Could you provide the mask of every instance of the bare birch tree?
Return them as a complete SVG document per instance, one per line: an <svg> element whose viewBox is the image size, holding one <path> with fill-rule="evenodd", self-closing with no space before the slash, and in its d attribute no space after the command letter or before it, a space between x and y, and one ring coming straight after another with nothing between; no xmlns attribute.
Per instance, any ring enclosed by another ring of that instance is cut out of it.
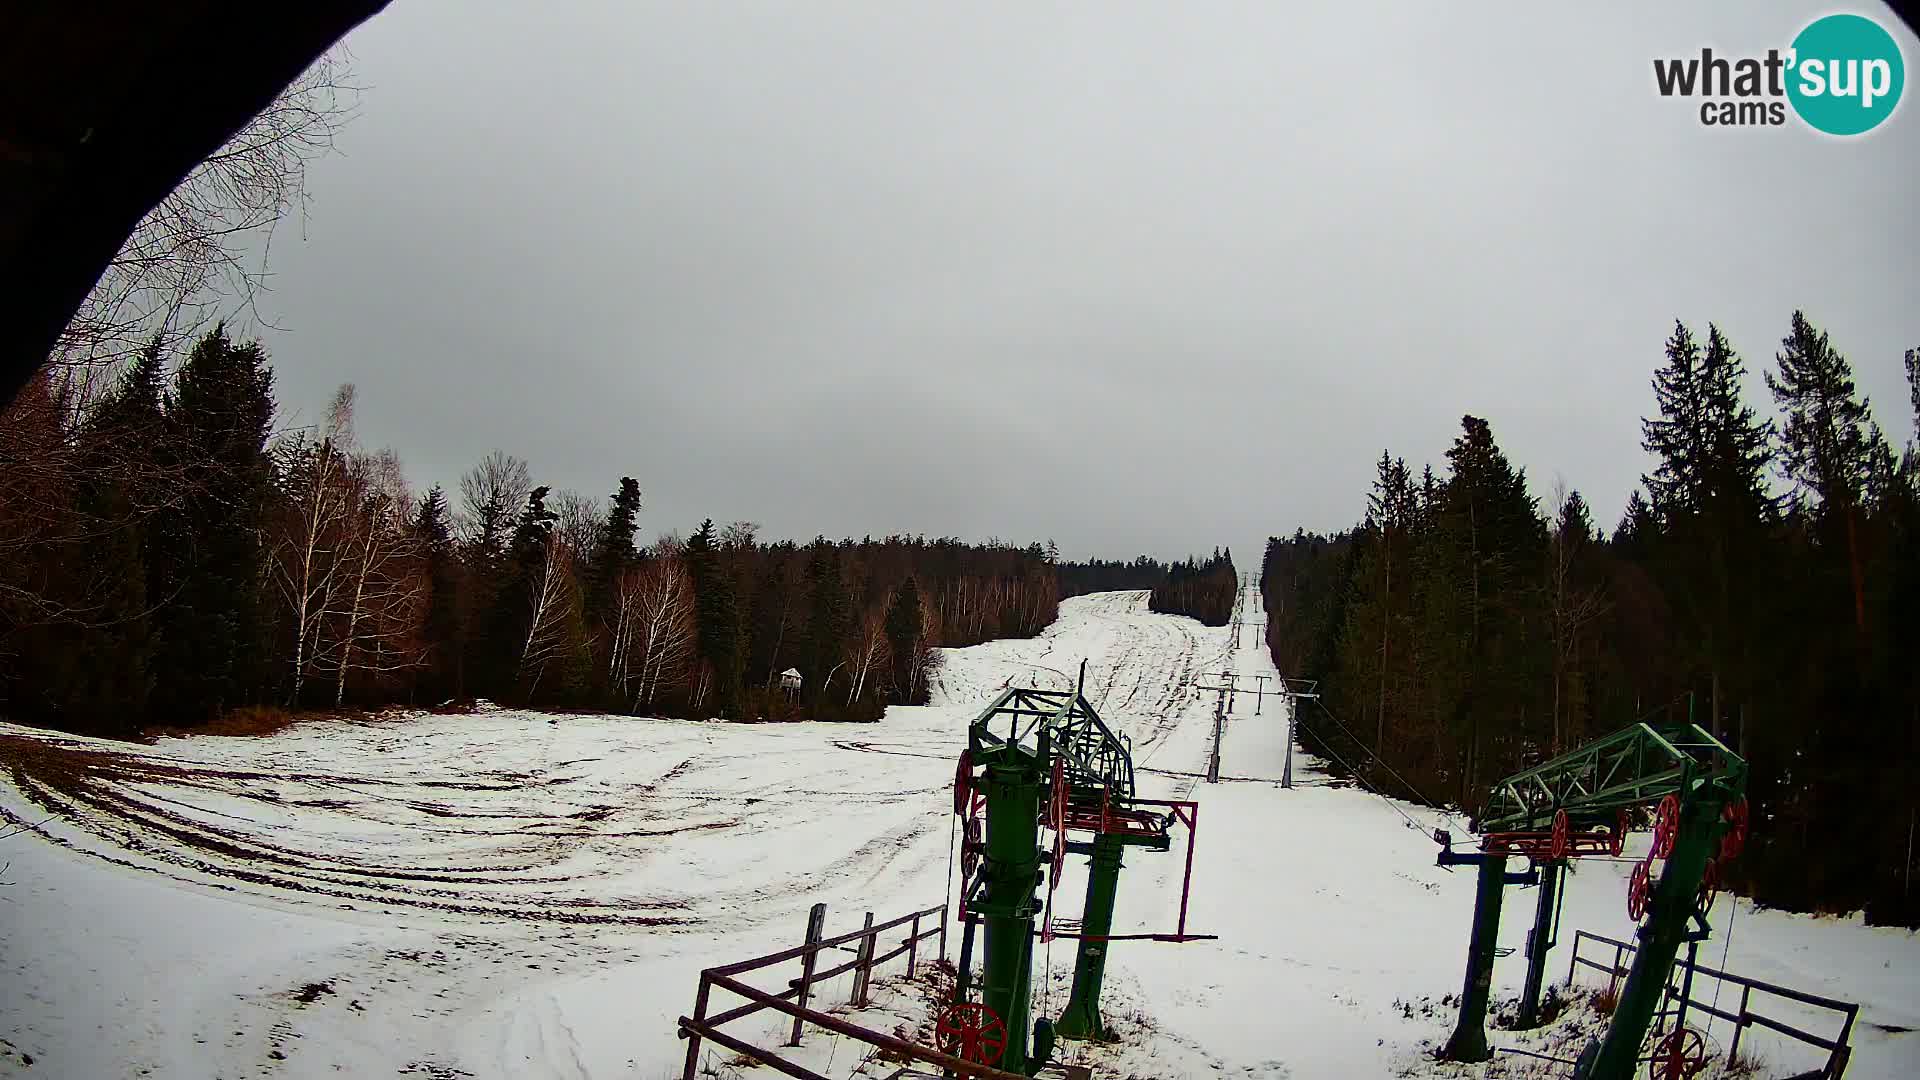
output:
<svg viewBox="0 0 1920 1080"><path fill-rule="evenodd" d="M569 643L568 624L578 607L578 597L574 595L573 563L575 554L558 528L548 531L540 569L528 583L530 610L527 634L521 647L518 668L520 677L528 681L528 696L533 694L551 661L563 653Z"/></svg>
<svg viewBox="0 0 1920 1080"><path fill-rule="evenodd" d="M862 617L856 633L850 641L847 662L852 674L847 704L851 705L863 694L871 673L877 669L884 670L890 660L891 650L886 630L885 607L875 607Z"/></svg>
<svg viewBox="0 0 1920 1080"><path fill-rule="evenodd" d="M349 673L356 670L378 674L415 667L425 663L426 651L417 634L425 611L430 586L420 561L420 543L409 527L408 512L412 504L397 457L389 450L354 460L356 504L347 549L347 587L339 590L343 603L334 609L340 623L334 705L342 705Z"/></svg>
<svg viewBox="0 0 1920 1080"><path fill-rule="evenodd" d="M198 166L138 224L60 336L48 359L85 383L158 339L170 344L198 331L224 303L248 312L264 282L275 226L291 211L305 206L307 164L331 149L336 136L354 114L357 97L345 51L336 50L320 58L221 148Z"/></svg>
<svg viewBox="0 0 1920 1080"><path fill-rule="evenodd" d="M534 486L526 461L496 449L461 477L462 511L457 522L461 540L490 560L504 553L518 515Z"/></svg>
<svg viewBox="0 0 1920 1080"><path fill-rule="evenodd" d="M556 514L555 529L579 563L585 563L592 558L607 516L606 500L589 496L574 490L562 490L549 497L548 505Z"/></svg>
<svg viewBox="0 0 1920 1080"><path fill-rule="evenodd" d="M692 579L682 556L672 555L653 557L628 576L633 591L634 629L632 650L638 655L637 683L633 697L635 712L654 703L662 686L683 677L694 652L695 630Z"/></svg>
<svg viewBox="0 0 1920 1080"><path fill-rule="evenodd" d="M337 390L319 433L298 432L278 448L286 509L273 548L270 570L280 595L291 616L294 633L289 705L299 704L310 668L314 665L324 621L344 578L341 548L353 498L348 457L353 451L354 386L345 383Z"/></svg>

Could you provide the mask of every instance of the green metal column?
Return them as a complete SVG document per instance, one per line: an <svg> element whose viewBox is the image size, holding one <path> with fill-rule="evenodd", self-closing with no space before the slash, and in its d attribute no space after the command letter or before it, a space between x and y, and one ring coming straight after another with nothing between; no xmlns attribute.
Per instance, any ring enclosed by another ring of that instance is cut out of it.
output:
<svg viewBox="0 0 1920 1080"><path fill-rule="evenodd" d="M984 895L973 907L985 923L981 999L1005 1023L1007 1043L998 1067L1011 1072L1027 1072L1030 1019L1031 952L1040 852L1037 841L1042 771L1037 757L1021 747L1008 745L996 751L984 774L987 823Z"/></svg>
<svg viewBox="0 0 1920 1080"><path fill-rule="evenodd" d="M1537 1026L1540 1000L1544 977L1547 953L1553 945L1553 921L1558 881L1565 868L1565 861L1550 860L1538 863L1540 874L1535 922L1527 944L1528 968L1518 1013L1517 1028L1526 1029Z"/></svg>
<svg viewBox="0 0 1920 1080"><path fill-rule="evenodd" d="M1658 1007L1680 945L1686 938L1702 875L1719 839L1717 827L1724 807L1723 798L1711 796L1709 789L1696 798L1682 798L1680 823L1676 841L1649 902L1648 920L1637 932L1640 943L1614 1012L1612 1022L1589 1071L1577 1074L1591 1080L1627 1080L1634 1075L1639 1051Z"/></svg>
<svg viewBox="0 0 1920 1080"><path fill-rule="evenodd" d="M1485 1024L1498 935L1500 912L1506 877L1506 852L1486 852L1481 855L1475 908L1459 1017L1456 1028L1442 1053L1443 1059L1464 1062L1487 1061L1492 1055L1485 1033Z"/></svg>
<svg viewBox="0 0 1920 1080"><path fill-rule="evenodd" d="M1088 888L1073 984L1069 1001L1056 1023L1055 1031L1061 1038L1102 1039L1107 1037L1099 1010L1108 942L1099 939L1110 935L1124 848L1122 837L1111 834L1100 834L1094 839Z"/></svg>

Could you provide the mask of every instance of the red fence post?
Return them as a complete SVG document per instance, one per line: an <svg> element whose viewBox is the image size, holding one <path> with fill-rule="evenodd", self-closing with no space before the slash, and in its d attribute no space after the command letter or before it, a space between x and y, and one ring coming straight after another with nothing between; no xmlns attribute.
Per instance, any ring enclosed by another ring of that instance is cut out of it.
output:
<svg viewBox="0 0 1920 1080"><path fill-rule="evenodd" d="M866 1007L874 945L875 935L872 930L873 914L868 911L865 918L865 935L861 939L854 974L853 990L851 1002L855 1008Z"/></svg>
<svg viewBox="0 0 1920 1080"><path fill-rule="evenodd" d="M1178 935L1185 937L1185 928L1195 847L1197 842L1197 828L1198 806L1196 801L1188 806L1190 816L1188 820L1189 835L1186 854L1178 925L1177 930ZM1179 811L1176 807L1176 819Z"/></svg>
<svg viewBox="0 0 1920 1080"><path fill-rule="evenodd" d="M910 927L910 936L908 940L907 967L906 977L910 980L914 977L917 957L917 945L919 938L920 915L916 913L913 917Z"/></svg>
<svg viewBox="0 0 1920 1080"><path fill-rule="evenodd" d="M807 945L816 946L824 938L825 903L815 903L810 910L805 939ZM802 958L802 972L796 1003L803 1009L807 1006L812 978L817 956L817 949L805 953ZM788 1046L800 1046L803 1022L797 1015L793 1020ZM690 1074L685 1080L693 1080Z"/></svg>
<svg viewBox="0 0 1920 1080"><path fill-rule="evenodd" d="M689 1043L683 1071L683 1080L695 1080L700 1048L702 1039L698 1032L688 1032ZM705 972L703 972L698 988L693 1014L693 1020L704 1022L711 988L711 984Z"/></svg>
<svg viewBox="0 0 1920 1080"><path fill-rule="evenodd" d="M1729 1050L1728 1062L1730 1066L1737 1055L1740 1041L1743 1033L1748 1023L1748 1008L1752 986L1743 986L1737 1021Z"/></svg>

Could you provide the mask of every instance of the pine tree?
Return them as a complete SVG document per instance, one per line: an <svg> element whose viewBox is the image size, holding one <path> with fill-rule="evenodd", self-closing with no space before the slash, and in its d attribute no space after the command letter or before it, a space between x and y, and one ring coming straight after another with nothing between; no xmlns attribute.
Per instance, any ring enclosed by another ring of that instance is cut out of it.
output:
<svg viewBox="0 0 1920 1080"><path fill-rule="evenodd" d="M764 553L764 565L753 591L749 622L747 669L754 686L772 687L793 643L791 636L798 607L798 599L792 578L797 549L790 540L769 546Z"/></svg>
<svg viewBox="0 0 1920 1080"><path fill-rule="evenodd" d="M1920 439L1920 348L1908 349L1904 355L1904 364L1907 380L1909 384L1910 403L1916 439Z"/></svg>
<svg viewBox="0 0 1920 1080"><path fill-rule="evenodd" d="M1550 536L1546 586L1553 650L1552 748L1557 752L1576 740L1570 736L1584 734L1588 700L1583 660L1588 629L1605 608L1602 592L1593 572L1595 533L1587 503L1576 489L1561 497Z"/></svg>
<svg viewBox="0 0 1920 1080"><path fill-rule="evenodd" d="M463 574L453 537L449 510L443 488L435 484L420 501L413 528L424 549L430 593L421 631L428 653L429 683L432 693L458 699L465 697L464 666L467 632Z"/></svg>
<svg viewBox="0 0 1920 1080"><path fill-rule="evenodd" d="M1692 631L1684 639L1696 642L1711 684L1709 727L1721 732L1727 691L1749 692L1758 661L1752 653L1759 635L1750 617L1765 571L1761 561L1774 508L1764 486L1773 431L1743 400L1744 365L1719 330L1710 325L1707 346L1702 352L1682 323L1667 345L1667 362L1653 380L1661 417L1643 420L1644 447L1661 460L1655 472L1643 478L1663 533L1658 563L1669 592Z"/></svg>
<svg viewBox="0 0 1920 1080"><path fill-rule="evenodd" d="M850 623L847 591L843 582L838 551L822 537L817 537L811 546L805 576L808 598L805 660L804 667L808 699L817 707L823 699L839 664Z"/></svg>
<svg viewBox="0 0 1920 1080"><path fill-rule="evenodd" d="M613 496L607 517L596 536L586 572L587 608L590 618L597 620L604 617L620 576L637 562L638 556L634 541L637 530L637 516L642 504L638 483L633 477L622 477L619 491Z"/></svg>
<svg viewBox="0 0 1920 1080"><path fill-rule="evenodd" d="M584 592L582 622L600 641L608 638L617 619L615 611L619 582L639 561L634 540L641 497L637 482L633 477L622 477L619 491L614 494L606 518L598 527L586 559L582 580ZM626 696L622 687L612 686L604 676L607 670L600 664L594 664L591 669L602 676L593 678L598 694L610 704L619 706Z"/></svg>
<svg viewBox="0 0 1920 1080"><path fill-rule="evenodd" d="M708 518L687 542L685 554L695 590L695 620L698 638L698 655L712 675L713 711L724 716L738 716L742 693L737 677L740 647L735 599L730 578L721 562L714 522Z"/></svg>
<svg viewBox="0 0 1920 1080"><path fill-rule="evenodd" d="M146 571L147 514L165 495L154 487L153 444L164 423L162 400L164 365L157 340L142 352L109 395L91 412L80 432L80 472L74 503L89 537L73 554L72 562L85 574L83 619L49 628L59 640L50 651L46 693L67 722L79 729L118 735L133 733L145 715L154 680L151 668L155 646Z"/></svg>
<svg viewBox="0 0 1920 1080"><path fill-rule="evenodd" d="M893 681L897 700L908 704L919 703L924 684L918 677L924 642L925 629L921 596L915 578L910 574L895 592L888 606L885 617L886 633L890 646L894 674Z"/></svg>
<svg viewBox="0 0 1920 1080"><path fill-rule="evenodd" d="M1415 494L1405 461L1384 450L1377 464L1374 485L1368 496L1367 513L1355 545L1359 562L1355 580L1356 595L1347 620L1347 632L1353 638L1345 647L1352 678L1370 683L1377 691L1359 715L1373 714L1375 722L1374 751L1377 755L1387 743L1390 728L1389 688L1397 683L1395 629L1408 600L1408 570L1409 530L1413 523Z"/></svg>
<svg viewBox="0 0 1920 1080"><path fill-rule="evenodd" d="M1797 310L1776 359L1779 372L1766 374L1766 383L1785 421L1780 431L1781 466L1788 479L1816 502L1815 513L1831 543L1844 547L1850 580L1856 633L1866 634L1866 602L1861 532L1862 504L1874 482L1884 443L1871 421L1868 400L1857 397L1850 363L1833 348L1826 333L1813 328Z"/></svg>
<svg viewBox="0 0 1920 1080"><path fill-rule="evenodd" d="M268 612L262 590L265 555L262 539L265 511L272 493L272 467L266 448L273 413L272 374L258 343L235 344L219 326L195 344L179 374L174 395L166 408L168 435L163 442L183 488L176 507L158 515L157 551L147 594L165 599L158 622L159 646L155 660L154 707L171 717L189 721L260 697L270 645Z"/></svg>
<svg viewBox="0 0 1920 1080"><path fill-rule="evenodd" d="M1612 544L1626 553L1638 558L1644 558L1649 545L1658 538L1659 525L1652 507L1641 490L1635 489L1630 495L1627 505L1612 537Z"/></svg>
<svg viewBox="0 0 1920 1080"><path fill-rule="evenodd" d="M1529 625L1539 618L1540 599L1532 569L1542 564L1547 535L1534 498L1527 493L1524 472L1513 467L1499 448L1485 419L1463 416L1463 429L1446 455L1450 468L1437 529L1443 568L1440 581L1450 583L1457 595L1446 605L1459 621L1453 631L1466 648L1465 686L1453 709L1456 728L1465 728L1465 761L1461 772L1463 801L1473 798L1498 765L1516 760L1531 693L1547 683L1547 659ZM1482 763L1485 753L1494 756L1493 768Z"/></svg>

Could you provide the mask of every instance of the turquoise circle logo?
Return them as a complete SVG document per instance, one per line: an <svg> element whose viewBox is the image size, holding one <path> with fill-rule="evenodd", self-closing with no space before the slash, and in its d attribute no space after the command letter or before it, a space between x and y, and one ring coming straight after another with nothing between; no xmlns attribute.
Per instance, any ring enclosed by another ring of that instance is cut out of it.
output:
<svg viewBox="0 0 1920 1080"><path fill-rule="evenodd" d="M1793 41L1787 93L1794 110L1810 126L1829 135L1850 136L1868 132L1886 120L1897 107L1904 85L1904 59L1897 43L1888 32L1872 20L1853 14L1834 14L1819 19L1806 26Z"/></svg>

